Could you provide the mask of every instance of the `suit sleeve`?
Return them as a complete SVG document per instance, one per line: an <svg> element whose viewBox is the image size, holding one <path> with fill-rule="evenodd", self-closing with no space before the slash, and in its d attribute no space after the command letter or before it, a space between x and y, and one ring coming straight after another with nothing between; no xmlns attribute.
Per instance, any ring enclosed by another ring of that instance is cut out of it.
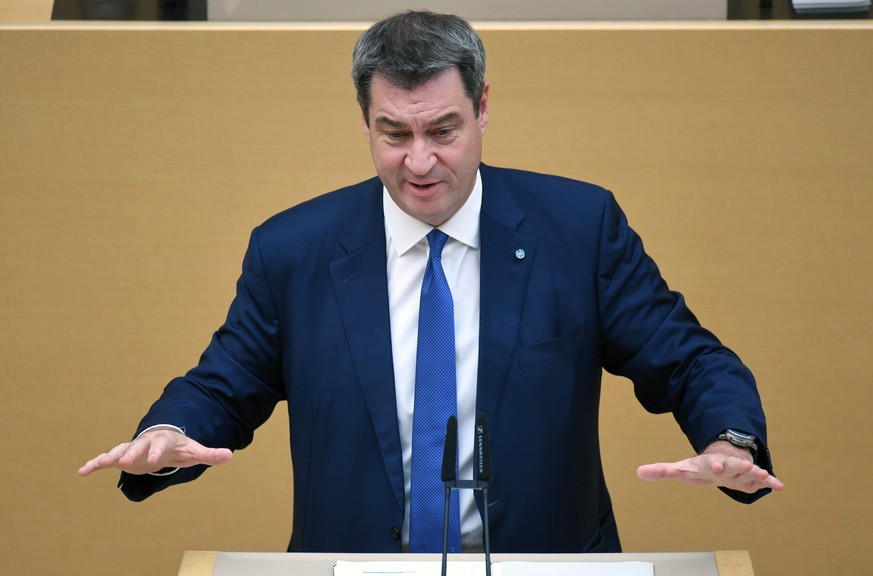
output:
<svg viewBox="0 0 873 576"><path fill-rule="evenodd" d="M225 322L213 336L198 365L184 376L171 381L140 423L136 434L153 425L172 424L185 430L188 436L209 447L225 447L234 450L243 448L251 442L255 429L269 417L278 402L285 398L281 378L281 328L271 292L268 274L264 265L256 229L253 233L243 263L243 270L237 285L237 292ZM137 476L123 473L118 485L129 499L139 501L156 492L172 485L193 480L205 471L205 465L181 470L169 476Z"/></svg>
<svg viewBox="0 0 873 576"><path fill-rule="evenodd" d="M610 194L604 209L599 250L598 283L604 343L604 366L610 372L633 380L636 398L651 413L672 413L696 451L700 452L724 430L731 428L755 435L761 440L756 463L773 473L766 443L766 423L754 376L737 356L699 323L687 306L682 295L669 290L653 260L645 253L641 240L629 226L623 213ZM753 495L725 490L732 498L745 502L752 502L770 491L765 489Z"/></svg>

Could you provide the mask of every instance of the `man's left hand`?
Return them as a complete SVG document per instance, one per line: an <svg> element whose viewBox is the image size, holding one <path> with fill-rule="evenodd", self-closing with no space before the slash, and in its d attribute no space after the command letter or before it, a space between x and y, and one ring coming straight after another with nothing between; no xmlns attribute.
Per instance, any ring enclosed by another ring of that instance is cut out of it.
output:
<svg viewBox="0 0 873 576"><path fill-rule="evenodd" d="M754 464L751 452L747 449L735 446L725 441L716 441L711 444L699 455L673 463L657 463L640 466L637 470L638 478L649 481L662 480L679 480L688 484L704 486L718 486L752 494L763 488L769 488L777 492L784 488L784 484L770 473Z"/></svg>

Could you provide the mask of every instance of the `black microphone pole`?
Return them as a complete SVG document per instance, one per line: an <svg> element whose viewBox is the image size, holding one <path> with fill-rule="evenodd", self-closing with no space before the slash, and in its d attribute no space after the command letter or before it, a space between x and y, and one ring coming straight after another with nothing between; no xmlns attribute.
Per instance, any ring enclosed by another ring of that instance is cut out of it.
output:
<svg viewBox="0 0 873 576"><path fill-rule="evenodd" d="M475 445L476 465L476 483L481 487L483 495L484 523L484 544L486 576L491 576L489 513L489 502L488 498L489 484L492 478L490 439L488 423L485 413L480 413L477 417L476 424Z"/></svg>
<svg viewBox="0 0 873 576"><path fill-rule="evenodd" d="M447 576L448 531L449 527L450 505L451 491L456 481L457 477L456 471L457 461L458 428L457 419L453 414L447 420L443 459L441 473L441 478L445 485L444 531L443 536L442 564L441 571L442 576Z"/></svg>

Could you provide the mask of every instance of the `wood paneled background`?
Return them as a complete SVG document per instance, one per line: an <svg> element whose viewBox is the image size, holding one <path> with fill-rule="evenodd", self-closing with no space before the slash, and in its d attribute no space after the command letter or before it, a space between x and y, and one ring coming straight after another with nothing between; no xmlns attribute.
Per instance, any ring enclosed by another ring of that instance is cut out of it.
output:
<svg viewBox="0 0 873 576"><path fill-rule="evenodd" d="M291 488L285 410L279 409L249 448L196 482L132 505L116 490L114 472L81 480L74 472L86 459L127 437L167 380L191 367L226 313L251 227L290 204L373 175L348 70L356 29L261 26L68 24L0 27L0 447L0 574L174 574L184 549L284 550L291 528ZM756 374L768 414L774 464L788 489L747 508L712 490L636 480L637 464L685 457L690 450L670 417L644 414L627 382L606 376L602 412L603 451L623 541L627 551L750 549L758 576L863 573L870 520L871 348L873 341L873 71L873 30L867 25L597 25L542 28L483 26L491 84L491 122L484 147L486 162L576 177L612 188L672 287L683 292L696 314L747 362Z"/></svg>

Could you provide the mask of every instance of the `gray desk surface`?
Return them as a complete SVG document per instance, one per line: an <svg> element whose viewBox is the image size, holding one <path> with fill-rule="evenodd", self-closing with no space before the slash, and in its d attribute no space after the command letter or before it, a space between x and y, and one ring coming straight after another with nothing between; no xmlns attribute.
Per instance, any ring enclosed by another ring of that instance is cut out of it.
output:
<svg viewBox="0 0 873 576"><path fill-rule="evenodd" d="M393 556L374 554L307 554L218 552L210 551L187 551L184 556L178 576L227 576L248 575L268 576L293 574L301 576L330 576L336 560L386 560ZM492 562L512 560L557 561L648 561L654 563L656 576L754 576L748 551L719 551L713 552L678 553L643 553L576 555L516 555L492 554ZM482 554L450 556L459 560L482 560ZM439 555L423 555L415 558L423 560L439 560Z"/></svg>

